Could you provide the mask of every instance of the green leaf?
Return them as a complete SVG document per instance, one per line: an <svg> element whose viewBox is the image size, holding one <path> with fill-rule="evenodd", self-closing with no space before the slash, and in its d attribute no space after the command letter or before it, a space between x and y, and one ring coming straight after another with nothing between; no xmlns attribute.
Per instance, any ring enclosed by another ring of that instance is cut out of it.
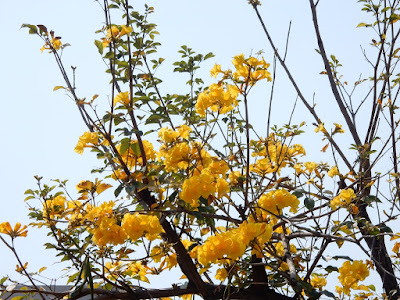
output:
<svg viewBox="0 0 400 300"><path fill-rule="evenodd" d="M68 284L71 282L75 281L76 278L77 280L77 278L80 273L81 272L76 272L76 273L70 276L69 277L67 283Z"/></svg>
<svg viewBox="0 0 400 300"><path fill-rule="evenodd" d="M103 52L103 43L101 41L97 40L95 40L95 45L98 49L99 52L102 56Z"/></svg>
<svg viewBox="0 0 400 300"><path fill-rule="evenodd" d="M131 139L129 138L125 138L121 140L120 145L121 145L119 151L121 155L124 155L127 150L128 150Z"/></svg>
<svg viewBox="0 0 400 300"><path fill-rule="evenodd" d="M121 184L115 189L114 193L115 197L118 197L122 190L124 186L125 185Z"/></svg>
<svg viewBox="0 0 400 300"><path fill-rule="evenodd" d="M293 192L292 195L297 196L295 197L300 198L304 196L304 195L301 191L297 190Z"/></svg>
<svg viewBox="0 0 400 300"><path fill-rule="evenodd" d="M161 121L161 122L165 120L166 119L165 115L161 114L155 114L151 115L148 119L147 117L146 124L154 123L157 123Z"/></svg>
<svg viewBox="0 0 400 300"><path fill-rule="evenodd" d="M336 299L336 296L332 293L328 291L321 291L322 295L323 293L324 295L334 299Z"/></svg>
<svg viewBox="0 0 400 300"><path fill-rule="evenodd" d="M306 197L304 200L304 204L306 208L310 210L314 208L315 204L315 201L313 199Z"/></svg>
<svg viewBox="0 0 400 300"><path fill-rule="evenodd" d="M334 272L338 272L338 268L334 266L328 265L330 266L328 266L324 269L329 273Z"/></svg>
<svg viewBox="0 0 400 300"><path fill-rule="evenodd" d="M354 260L352 259L348 256L344 256L338 255L339 256L334 256L331 258L335 260L342 259L348 260L352 262Z"/></svg>
<svg viewBox="0 0 400 300"><path fill-rule="evenodd" d="M374 285L369 285L367 286L370 290L375 291L376 289Z"/></svg>
<svg viewBox="0 0 400 300"><path fill-rule="evenodd" d="M168 201L172 202L172 200L173 202L178 194L178 191L174 191L168 198Z"/></svg>
<svg viewBox="0 0 400 300"><path fill-rule="evenodd" d="M35 199L35 197L33 196L29 196L25 198L24 201L25 202L31 199Z"/></svg>
<svg viewBox="0 0 400 300"><path fill-rule="evenodd" d="M208 53L204 56L204 60L206 60L215 56L213 53L210 52Z"/></svg>
<svg viewBox="0 0 400 300"><path fill-rule="evenodd" d="M27 24L22 24L21 28L29 28L29 34L37 34L37 27L33 25Z"/></svg>
<svg viewBox="0 0 400 300"><path fill-rule="evenodd" d="M114 53L110 51L111 52L107 52L104 56L104 58L109 59L114 58Z"/></svg>
<svg viewBox="0 0 400 300"><path fill-rule="evenodd" d="M385 224L381 224L380 226L379 224L379 229L381 233L393 233L392 229L386 225Z"/></svg>
<svg viewBox="0 0 400 300"><path fill-rule="evenodd" d="M1 285L5 284L3 283L9 278L7 276L2 278L1 277L0 284Z"/></svg>
<svg viewBox="0 0 400 300"><path fill-rule="evenodd" d="M140 146L139 148L139 143L137 142L132 144L131 143L130 147L133 152L136 156L140 156L141 155Z"/></svg>

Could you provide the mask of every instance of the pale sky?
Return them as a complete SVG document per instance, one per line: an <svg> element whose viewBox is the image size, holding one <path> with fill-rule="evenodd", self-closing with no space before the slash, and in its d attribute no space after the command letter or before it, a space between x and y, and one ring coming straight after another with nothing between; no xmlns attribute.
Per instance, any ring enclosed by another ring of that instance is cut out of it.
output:
<svg viewBox="0 0 400 300"><path fill-rule="evenodd" d="M90 98L97 93L105 102L110 92L108 86L109 79L104 72L105 67L93 42L98 36L94 32L102 27L103 17L100 6L93 0L37 0L23 0L2 2L2 17L0 21L0 30L3 42L0 51L2 59L1 77L2 95L2 106L0 122L3 129L3 145L0 151L0 156L3 160L0 184L0 221L29 223L27 205L23 202L25 189L35 188L34 175L44 176L43 182L58 178L70 180L70 191L80 180L92 178L90 170L100 163L87 151L82 157L73 151L79 137L86 129L73 102L61 91L53 92L53 86L64 85L52 55L38 51L44 43L36 36L29 35L28 30L19 28L25 23L45 25L72 46L65 49L63 57L68 73L71 65L77 67L76 83L78 96ZM200 53L213 52L216 56L205 63L201 72L207 83L212 83L208 72L216 62L229 69L232 56L242 53L248 55L264 49L266 62L272 62L272 53L254 12L246 0L170 0L148 2L157 11L151 18L158 26L160 46L158 55L166 59L157 76L165 80L161 88L164 93L183 90L186 76L172 73L172 63L180 58L177 52L181 45L187 45ZM292 23L287 62L304 94L311 102L314 92L317 106L322 108L332 101L329 88L323 75L318 75L324 68L315 50L317 46L312 25L308 0L269 1L263 0L260 10L280 52L284 49L289 21ZM349 83L354 83L360 74L369 70L361 53L360 45L368 46L368 30L355 28L366 17L361 14L361 5L355 0L321 0L318 7L321 30L328 54L335 54L343 65L343 71ZM51 252L43 250L44 235L31 229L27 238L15 240L23 261L30 261L29 270L34 271L45 265L51 268L52 261ZM273 111L273 124L281 125L286 124L296 96L279 67ZM265 133L266 118L270 85L265 83L251 96L254 103L251 113L252 121L261 133ZM0 275L13 273L16 262L10 252L0 243ZM319 137L313 136L314 140L306 142L306 150L314 161L329 160L319 152L323 145ZM302 104L298 102L295 118L296 122L307 121L307 130L313 132L312 122ZM340 122L329 108L321 116L327 123ZM132 5L141 11L144 1L131 1ZM57 276L49 272L48 276Z"/></svg>

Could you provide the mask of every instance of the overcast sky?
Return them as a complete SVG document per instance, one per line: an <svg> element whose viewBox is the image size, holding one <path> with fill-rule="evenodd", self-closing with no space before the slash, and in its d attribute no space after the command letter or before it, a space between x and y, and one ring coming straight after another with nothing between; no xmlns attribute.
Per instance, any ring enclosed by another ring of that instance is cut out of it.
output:
<svg viewBox="0 0 400 300"><path fill-rule="evenodd" d="M71 65L77 67L76 82L78 96L90 98L97 93L105 102L110 92L105 67L93 43L94 39L100 37L94 33L103 26L103 16L99 4L91 0L37 0L3 1L0 28L3 45L0 49L2 64L1 70L2 105L0 122L3 136L0 156L3 161L0 184L0 221L28 223L24 191L35 186L34 174L43 176L45 182L57 178L71 180L71 190L80 180L91 178L90 171L98 163L88 151L83 157L73 152L79 136L86 130L73 102L61 91L53 92L53 86L64 85L52 55L39 51L43 44L39 38L20 28L23 23L44 24L72 46L64 50L63 59L69 73ZM223 68L231 67L230 62L233 56L242 53L248 55L264 49L266 62L272 62L272 53L254 12L246 0L170 0L147 2L157 10L151 18L159 27L161 47L158 55L167 59L157 75L165 80L161 91L170 93L184 88L185 76L171 73L173 62L179 59L177 52L181 45L186 45L201 53L213 52L216 56L204 64L202 74L211 82L208 72L215 62L222 64ZM260 10L279 50L283 52L290 20L292 24L287 61L307 100L315 98L318 107L324 108L331 100L326 80L320 72L324 69L315 50L317 46L312 26L308 1L304 0L268 1L264 0ZM368 68L361 54L360 45L368 46L367 30L355 28L364 18L360 11L362 6L354 0L321 0L318 7L322 33L325 38L327 53L336 55L344 66L343 70L348 81L353 82ZM48 251L43 250L44 235L30 230L29 237L15 241L23 260L30 262L30 272L53 262ZM279 68L272 122L281 125L288 122L288 115L297 97ZM263 84L252 96L253 105L251 118L261 131L265 130L269 85ZM11 256L7 249L0 243L0 269L2 273L11 273L16 263L15 258L3 259ZM314 161L327 160L319 151L323 145L317 138L307 149ZM314 127L302 106L299 102L294 118L300 122L305 119L311 132ZM320 115L329 122L338 121L330 109ZM135 8L142 10L144 1L130 1Z"/></svg>

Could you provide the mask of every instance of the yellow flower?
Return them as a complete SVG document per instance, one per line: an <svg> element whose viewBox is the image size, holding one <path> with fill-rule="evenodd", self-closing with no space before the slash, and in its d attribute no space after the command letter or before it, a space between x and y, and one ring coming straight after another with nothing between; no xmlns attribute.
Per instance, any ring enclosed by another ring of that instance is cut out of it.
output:
<svg viewBox="0 0 400 300"><path fill-rule="evenodd" d="M55 50L59 50L61 48L62 44L60 39L52 39L51 44L52 42L52 45Z"/></svg>
<svg viewBox="0 0 400 300"><path fill-rule="evenodd" d="M327 282L325 277L314 274L313 273L310 283L313 287L317 289L322 290L323 287L326 286Z"/></svg>
<svg viewBox="0 0 400 300"><path fill-rule="evenodd" d="M300 202L295 195L290 194L288 191L281 189L275 190L261 196L258 201L258 205L264 210L261 212L268 214L270 213L278 215L282 214L282 210L286 207L290 207L290 212L296 212Z"/></svg>
<svg viewBox="0 0 400 300"><path fill-rule="evenodd" d="M400 247L400 243L398 242L396 242L392 250L393 252L398 254L399 252Z"/></svg>
<svg viewBox="0 0 400 300"><path fill-rule="evenodd" d="M27 268L28 262L24 262L26 263L21 267L20 265L16 265L16 272L20 273L22 274L24 270L28 269Z"/></svg>
<svg viewBox="0 0 400 300"><path fill-rule="evenodd" d="M216 193L216 185L214 181L215 177L208 172L203 172L199 175L195 175L185 180L182 186L182 191L179 195L180 198L194 207L198 207L200 205L199 198L202 197L206 199L212 194Z"/></svg>
<svg viewBox="0 0 400 300"><path fill-rule="evenodd" d="M130 145L122 152L121 150L122 144L117 144L116 148L121 156L122 159L129 169L133 169L134 167L143 165L143 160L141 152L140 154L139 142L134 140L129 141ZM145 154L147 161L156 159L156 153L152 144L152 143L146 140L142 140L142 142ZM119 160L115 159L115 163L120 163Z"/></svg>
<svg viewBox="0 0 400 300"><path fill-rule="evenodd" d="M130 26L122 25L121 28L121 32L119 33L119 37L120 37L126 34L133 32L133 28Z"/></svg>
<svg viewBox="0 0 400 300"><path fill-rule="evenodd" d="M27 226L25 225L21 228L22 225L18 222L16 224L13 230L9 222L4 222L0 224L0 233L6 234L10 236L13 239L20 236L22 237L26 237L27 235Z"/></svg>
<svg viewBox="0 0 400 300"><path fill-rule="evenodd" d="M163 142L167 143L171 143L175 142L180 138L187 140L189 137L189 133L191 132L191 128L189 126L185 125L180 125L182 126L177 127L177 131L167 128L161 128L158 133L159 136Z"/></svg>
<svg viewBox="0 0 400 300"><path fill-rule="evenodd" d="M310 173L316 169L318 165L317 163L313 162L306 162L305 161L304 166L307 170Z"/></svg>
<svg viewBox="0 0 400 300"><path fill-rule="evenodd" d="M122 105L128 106L130 104L130 100L129 91L125 92L121 92L116 96L114 97L114 101L113 103L115 107L118 103L124 104Z"/></svg>
<svg viewBox="0 0 400 300"><path fill-rule="evenodd" d="M238 184L238 180L241 175L240 171L231 171L233 172L229 173L228 177L230 182L230 185L234 186Z"/></svg>
<svg viewBox="0 0 400 300"><path fill-rule="evenodd" d="M265 62L264 57L260 60L254 57L250 57L245 59L243 53L234 57L232 61L233 65L234 65L236 70L233 74L233 79L244 81L249 81L250 85L254 85L258 80L266 79L271 82L272 78L271 75L267 70L270 65Z"/></svg>
<svg viewBox="0 0 400 300"><path fill-rule="evenodd" d="M117 224L117 221L113 212L113 207L115 203L112 201L108 201L110 202L105 202L98 206L87 206L87 213L84 217L85 221L91 223L88 230L93 236L93 242L100 247L104 247L108 244L118 245L124 243L127 238L126 234L122 227Z"/></svg>
<svg viewBox="0 0 400 300"><path fill-rule="evenodd" d="M177 263L177 257L175 253L171 254L173 255L168 255L165 259L165 260L167 264L167 268L170 270L177 265L178 261Z"/></svg>
<svg viewBox="0 0 400 300"><path fill-rule="evenodd" d="M271 238L272 232L272 226L265 223L247 223L245 220L239 227L225 232L220 233L214 236L209 237L203 245L197 247L197 256L199 263L205 266L210 263L214 263L223 258L236 259L242 256L251 242L255 240L255 244L261 246Z"/></svg>
<svg viewBox="0 0 400 300"><path fill-rule="evenodd" d="M237 98L239 94L239 91L237 87L233 85L228 85L224 86L216 84L211 84L207 90L199 94L197 100L195 107L196 111L200 116L204 117L208 109L214 112L217 112L221 114L225 114L235 108L238 104Z"/></svg>
<svg viewBox="0 0 400 300"><path fill-rule="evenodd" d="M165 158L163 162L165 166L167 171L172 171L185 170L190 167L192 163L199 168L204 166L206 167L210 164L211 160L211 156L208 152L204 150L201 144L192 142L190 146L187 142L180 142L175 144L171 147L167 147L167 145L163 145L160 149L159 158L163 157Z"/></svg>
<svg viewBox="0 0 400 300"><path fill-rule="evenodd" d="M89 148L93 147L98 144L99 138L98 139L98 134L95 132L86 132L81 136L80 135L79 140L75 148L75 152L82 155L84 148L90 147Z"/></svg>
<svg viewBox="0 0 400 300"><path fill-rule="evenodd" d="M211 77L212 77L216 78L219 73L222 73L221 69L221 65L217 64L215 64L213 68L210 71Z"/></svg>
<svg viewBox="0 0 400 300"><path fill-rule="evenodd" d="M78 191L79 192L85 194L88 192L97 192L97 194L100 194L107 189L113 186L109 185L111 184L102 183L102 181L96 178L94 183L88 180L82 180L76 187Z"/></svg>
<svg viewBox="0 0 400 300"><path fill-rule="evenodd" d="M361 261L354 261L352 262L348 261L344 262L343 266L339 270L339 274L340 274L338 278L343 287L343 291L346 295L350 295L350 289L357 289L359 281L363 281L367 277L369 276L369 271L367 265Z"/></svg>
<svg viewBox="0 0 400 300"><path fill-rule="evenodd" d="M351 201L355 199L356 196L353 189L349 188L350 189L345 189L340 191L339 195L337 196L332 199L330 204L331 208L335 210L335 209L346 206L351 203Z"/></svg>
<svg viewBox="0 0 400 300"><path fill-rule="evenodd" d="M339 175L340 175L340 173L337 167L338 166L335 166L331 168L328 172L328 176L333 177Z"/></svg>
<svg viewBox="0 0 400 300"><path fill-rule="evenodd" d="M181 125L176 129L178 129L179 135L180 137L187 140L189 137L189 135L192 130L190 127L184 124L185 125Z"/></svg>
<svg viewBox="0 0 400 300"><path fill-rule="evenodd" d="M217 179L216 188L217 194L217 198L219 198L219 199L226 195L230 192L230 188L228 183L225 179L221 178L219 178Z"/></svg>
<svg viewBox="0 0 400 300"><path fill-rule="evenodd" d="M298 176L300 174L303 173L302 166L302 164L298 163L297 163L293 166L293 168Z"/></svg>
<svg viewBox="0 0 400 300"><path fill-rule="evenodd" d="M119 30L117 26L116 25L112 25L110 29L109 27L107 30L107 34L106 36L109 41L112 37L117 37L119 34Z"/></svg>
<svg viewBox="0 0 400 300"><path fill-rule="evenodd" d="M138 213L132 214L125 214L123 218L121 226L128 237L133 241L135 241L141 237L145 234L149 240L153 240L159 237L159 234L164 231L161 226L157 217L150 215L142 215Z"/></svg>
<svg viewBox="0 0 400 300"><path fill-rule="evenodd" d="M228 274L226 269L225 268L221 268L217 270L215 277L216 279L221 281L221 282L225 280L227 278Z"/></svg>
<svg viewBox="0 0 400 300"><path fill-rule="evenodd" d="M333 130L332 134L339 133L343 133L345 132L343 128L342 130L342 125L335 123L334 122L335 127L334 132Z"/></svg>
<svg viewBox="0 0 400 300"><path fill-rule="evenodd" d="M146 268L142 265L143 264L139 261L133 263L129 266L127 271L131 272L132 275L137 275L139 276L139 280L149 283L149 281L147 277L146 276Z"/></svg>
<svg viewBox="0 0 400 300"><path fill-rule="evenodd" d="M319 123L318 127L314 130L316 133L321 132L325 134L327 134L327 132L324 126L324 123Z"/></svg>
<svg viewBox="0 0 400 300"><path fill-rule="evenodd" d="M88 180L82 180L76 187L79 193L80 192L87 191L91 191L93 189L94 185L94 183Z"/></svg>
<svg viewBox="0 0 400 300"><path fill-rule="evenodd" d="M44 201L43 206L43 217L47 219L53 219L56 217L61 217L65 209L66 200L65 196L59 195L54 198L49 200Z"/></svg>
<svg viewBox="0 0 400 300"><path fill-rule="evenodd" d="M229 167L227 163L225 161L215 158L213 158L211 163L208 165L206 169L212 174L219 174L224 175L229 171Z"/></svg>
<svg viewBox="0 0 400 300"><path fill-rule="evenodd" d="M50 50L50 53L52 49L57 50L61 49L62 45L61 38L59 37L55 37L53 31L50 32L51 38L40 50L42 52L45 50Z"/></svg>
<svg viewBox="0 0 400 300"><path fill-rule="evenodd" d="M102 247L106 246L108 244L118 245L123 243L126 241L127 237L124 231L121 226L117 225L114 217L104 217L97 221L95 227L90 229L89 232L93 234L93 241L97 246Z"/></svg>
<svg viewBox="0 0 400 300"><path fill-rule="evenodd" d="M256 160L256 163L250 166L250 170L262 176L264 176L269 173L275 172L279 173L281 169L285 167L289 162L293 162L295 156L301 155L305 155L305 150L301 145L297 144L290 146L283 144L278 140L276 138L274 134L270 134L270 136L266 139L261 139L258 141L252 142L254 147L254 151L251 156L264 156L264 158Z"/></svg>

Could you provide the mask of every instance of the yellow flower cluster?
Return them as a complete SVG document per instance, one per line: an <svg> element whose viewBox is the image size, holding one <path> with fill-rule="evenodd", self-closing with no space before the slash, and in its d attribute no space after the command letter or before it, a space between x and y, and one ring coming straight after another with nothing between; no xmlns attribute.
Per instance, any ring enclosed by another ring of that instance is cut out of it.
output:
<svg viewBox="0 0 400 300"><path fill-rule="evenodd" d="M10 236L13 239L19 236L24 237L28 236L27 235L27 226L25 225L21 228L22 225L21 225L18 221L14 227L14 229L12 228L9 222L4 222L0 224L0 233L6 234Z"/></svg>
<svg viewBox="0 0 400 300"><path fill-rule="evenodd" d="M127 235L132 241L136 241L138 239L145 234L148 240L152 240L156 239L163 230L161 226L157 217L150 215L144 215L137 213L133 214L125 214L121 226Z"/></svg>
<svg viewBox="0 0 400 300"><path fill-rule="evenodd" d="M218 112L220 114L224 114L230 111L238 105L237 98L239 94L239 90L236 86L232 85L211 84L207 90L199 94L197 100L195 107L196 111L200 116L204 117L208 109L214 112Z"/></svg>
<svg viewBox="0 0 400 300"><path fill-rule="evenodd" d="M66 199L63 195L59 195L55 197L55 198L47 200L43 202L43 217L46 219L53 219L57 217L62 217L63 212L65 211Z"/></svg>
<svg viewBox="0 0 400 300"><path fill-rule="evenodd" d="M125 214L120 225L118 225L116 216L113 211L113 208L115 204L112 200L95 207L87 207L88 212L84 217L91 225L88 231L93 234L93 240L99 247L103 247L107 244L115 244L113 245L121 244L128 239L135 241L144 235L150 240L154 240L163 230L156 216L147 215L143 215L136 213L132 215L130 214Z"/></svg>
<svg viewBox="0 0 400 300"><path fill-rule="evenodd" d="M225 268L221 268L217 270L215 277L216 279L221 281L221 282L225 280L227 278L228 274L227 270Z"/></svg>
<svg viewBox="0 0 400 300"><path fill-rule="evenodd" d="M171 270L174 267L178 265L177 259L177 255L173 251L171 244L163 243L160 244L153 247L150 254L151 257L155 263L160 263L159 267L157 268L160 272L167 269ZM189 250L194 243L194 242L184 239L182 243L192 259L197 257L197 246Z"/></svg>
<svg viewBox="0 0 400 300"><path fill-rule="evenodd" d="M352 262L348 261L344 262L343 266L339 270L339 274L340 274L338 278L343 287L344 288L336 288L339 292L343 291L346 295L350 295L350 289L358 289L358 283L364 279L369 276L369 271L367 265L361 261L354 261Z"/></svg>
<svg viewBox="0 0 400 300"><path fill-rule="evenodd" d="M164 128L159 131L159 136L163 144L160 148L158 156L160 161L164 164L166 171L170 172L185 171L193 175L185 180L182 186L182 191L180 194L180 198L194 207L199 207L199 197L207 198L211 195L217 194L218 199L229 193L229 185L225 179L225 174L229 171L229 167L226 162L211 156L203 147L200 143L192 142L189 144L188 140L191 129L187 125L182 125L175 130Z"/></svg>
<svg viewBox="0 0 400 300"><path fill-rule="evenodd" d="M265 62L264 57L260 60L254 57L250 57L246 59L244 58L244 54L241 54L234 57L232 61L233 65L234 65L236 70L233 74L233 78L237 80L249 82L252 86L256 82L263 79L267 79L268 81L272 80L271 74L266 70L271 65Z"/></svg>
<svg viewBox="0 0 400 300"><path fill-rule="evenodd" d="M277 140L274 134L270 134L269 138L265 140L261 139L260 141L253 143L254 149L252 156L262 156L265 158L258 159L255 164L250 165L250 170L262 176L264 176L269 173L278 172L283 168L290 162L292 161L295 156L301 155L305 155L305 151L301 144L296 144L292 146L288 146L284 144Z"/></svg>
<svg viewBox="0 0 400 300"><path fill-rule="evenodd" d="M134 276L138 276L141 281L145 282L150 283L147 277L146 278L147 270L143 265L142 262L138 261L137 262L131 263L127 270L127 273Z"/></svg>
<svg viewBox="0 0 400 300"><path fill-rule="evenodd" d="M234 186L238 184L239 183L239 179L241 176L241 172L239 171L234 171L230 172L228 176L230 183L231 186Z"/></svg>
<svg viewBox="0 0 400 300"><path fill-rule="evenodd" d="M306 162L303 164L309 174L310 174L314 171L315 171L318 166L318 164L314 162Z"/></svg>
<svg viewBox="0 0 400 300"><path fill-rule="evenodd" d="M259 207L262 209L262 215L269 214L273 214L278 215L282 214L283 208L290 207L290 212L297 212L298 207L300 202L296 196L291 194L287 191L282 189L278 189L262 195L259 199L258 202Z"/></svg>
<svg viewBox="0 0 400 300"><path fill-rule="evenodd" d="M87 180L82 180L76 187L79 193L83 194L81 195L80 200L88 199L87 198L88 193L95 193L100 194L107 189L113 186L109 185L111 184L104 183L96 178L94 182Z"/></svg>
<svg viewBox="0 0 400 300"><path fill-rule="evenodd" d="M75 152L79 154L82 154L84 149L85 148L89 147L90 148L98 144L99 140L98 135L96 132L86 132L81 136L80 135L79 140L75 148Z"/></svg>
<svg viewBox="0 0 400 300"><path fill-rule="evenodd" d="M285 249L282 243L283 242L277 242L279 243L275 243L274 246L275 253L274 254L279 257L284 257ZM297 249L295 245L294 244L290 244L289 248L291 253L297 253Z"/></svg>
<svg viewBox="0 0 400 300"><path fill-rule="evenodd" d="M335 166L331 168L328 172L328 176L332 177L340 175L340 173L337 167L338 166Z"/></svg>
<svg viewBox="0 0 400 300"><path fill-rule="evenodd" d="M59 195L55 197L47 200L43 202L43 218L49 223L55 222L57 219L64 218L70 222L70 225L77 226L81 226L82 222L85 218L87 214L87 210L92 209L91 205L86 202L83 204L78 200L66 200L65 196ZM79 191L78 186L86 185L88 181L82 181L77 187ZM87 197L83 195L80 199L87 199ZM85 190L84 194L88 192Z"/></svg>
<svg viewBox="0 0 400 300"><path fill-rule="evenodd" d="M220 198L228 194L230 190L228 182L224 179L224 175L228 172L229 168L225 161L213 159L212 162L207 165L206 168L200 171L197 169L193 176L185 180L182 186L182 190L179 196L180 198L193 207L199 207L199 198L202 197L208 199L210 195L216 195L217 198Z"/></svg>
<svg viewBox="0 0 400 300"><path fill-rule="evenodd" d="M325 277L314 274L313 273L310 283L313 287L317 289L322 290L323 287L326 286L327 282Z"/></svg>
<svg viewBox="0 0 400 300"><path fill-rule="evenodd" d="M333 198L330 203L331 208L335 210L336 209L342 207L348 206L355 198L356 196L353 189L349 188L350 189L344 189L340 191L339 195Z"/></svg>
<svg viewBox="0 0 400 300"><path fill-rule="evenodd" d="M202 145L198 143L192 142L190 145L186 142L183 141L170 144L165 144L160 147L159 154L159 159L164 158L163 162L165 166L167 172L172 172L170 171L176 172L179 170L185 170L192 166L200 167L208 165L211 161L211 157L209 153L203 149Z"/></svg>
<svg viewBox="0 0 400 300"><path fill-rule="evenodd" d="M138 141L132 140L127 148L121 151L121 144L117 145L116 148L127 167L131 170L135 167L143 165L143 160L142 155L140 152ZM154 160L156 157L156 153L153 146L150 142L146 140L142 140L143 145L145 154L147 160ZM119 162L117 159L116 161L118 164Z"/></svg>
<svg viewBox="0 0 400 300"><path fill-rule="evenodd" d="M100 247L103 247L107 244L113 244L115 245L123 243L127 238L127 236L121 226L117 225L117 221L114 215L113 211L113 207L115 203L112 201L103 203L98 206L91 207L89 211L85 217L85 219L91 222L91 225L88 231L93 234L93 239L94 243Z"/></svg>
<svg viewBox="0 0 400 300"><path fill-rule="evenodd" d="M48 43L47 41L46 44L39 50L43 53L44 50L50 50L50 53L52 49L57 50L61 49L62 45L61 38L59 37L55 37L53 31L50 31L50 34L51 38ZM48 36L47 32L46 35Z"/></svg>
<svg viewBox="0 0 400 300"><path fill-rule="evenodd" d="M228 258L234 260L242 256L252 241L255 241L255 244L262 245L271 239L272 231L272 226L265 223L248 223L245 221L237 228L209 237L203 245L197 247L197 258L200 264L204 266L208 265L210 263L215 263L220 259Z"/></svg>
<svg viewBox="0 0 400 300"><path fill-rule="evenodd" d="M70 225L75 226L79 226L82 224L82 220L84 220L84 216L86 215L86 209L91 208L90 203L89 205L86 201L83 205L79 200L76 200L72 201L67 201L66 203L67 209L63 212L62 216L66 218L65 219L69 221Z"/></svg>
<svg viewBox="0 0 400 300"><path fill-rule="evenodd" d="M120 26L112 25L110 29L109 27L107 30L106 37L104 38L102 38L103 48L107 47L112 40L115 39L115 40L120 38L124 35L132 32L133 30L133 28L129 26L124 25Z"/></svg>
<svg viewBox="0 0 400 300"><path fill-rule="evenodd" d="M143 264L139 261L127 264L117 260L113 262L105 262L105 272L108 279L112 281L115 281L122 276L127 275L136 279L149 283L149 279L146 277L148 267Z"/></svg>
<svg viewBox="0 0 400 300"><path fill-rule="evenodd" d="M189 126L185 125L180 125L182 126L177 127L177 131L167 128L164 127L159 130L158 134L161 139L163 142L168 144L170 143L174 143L178 141L178 139L183 139L188 140L191 129Z"/></svg>

